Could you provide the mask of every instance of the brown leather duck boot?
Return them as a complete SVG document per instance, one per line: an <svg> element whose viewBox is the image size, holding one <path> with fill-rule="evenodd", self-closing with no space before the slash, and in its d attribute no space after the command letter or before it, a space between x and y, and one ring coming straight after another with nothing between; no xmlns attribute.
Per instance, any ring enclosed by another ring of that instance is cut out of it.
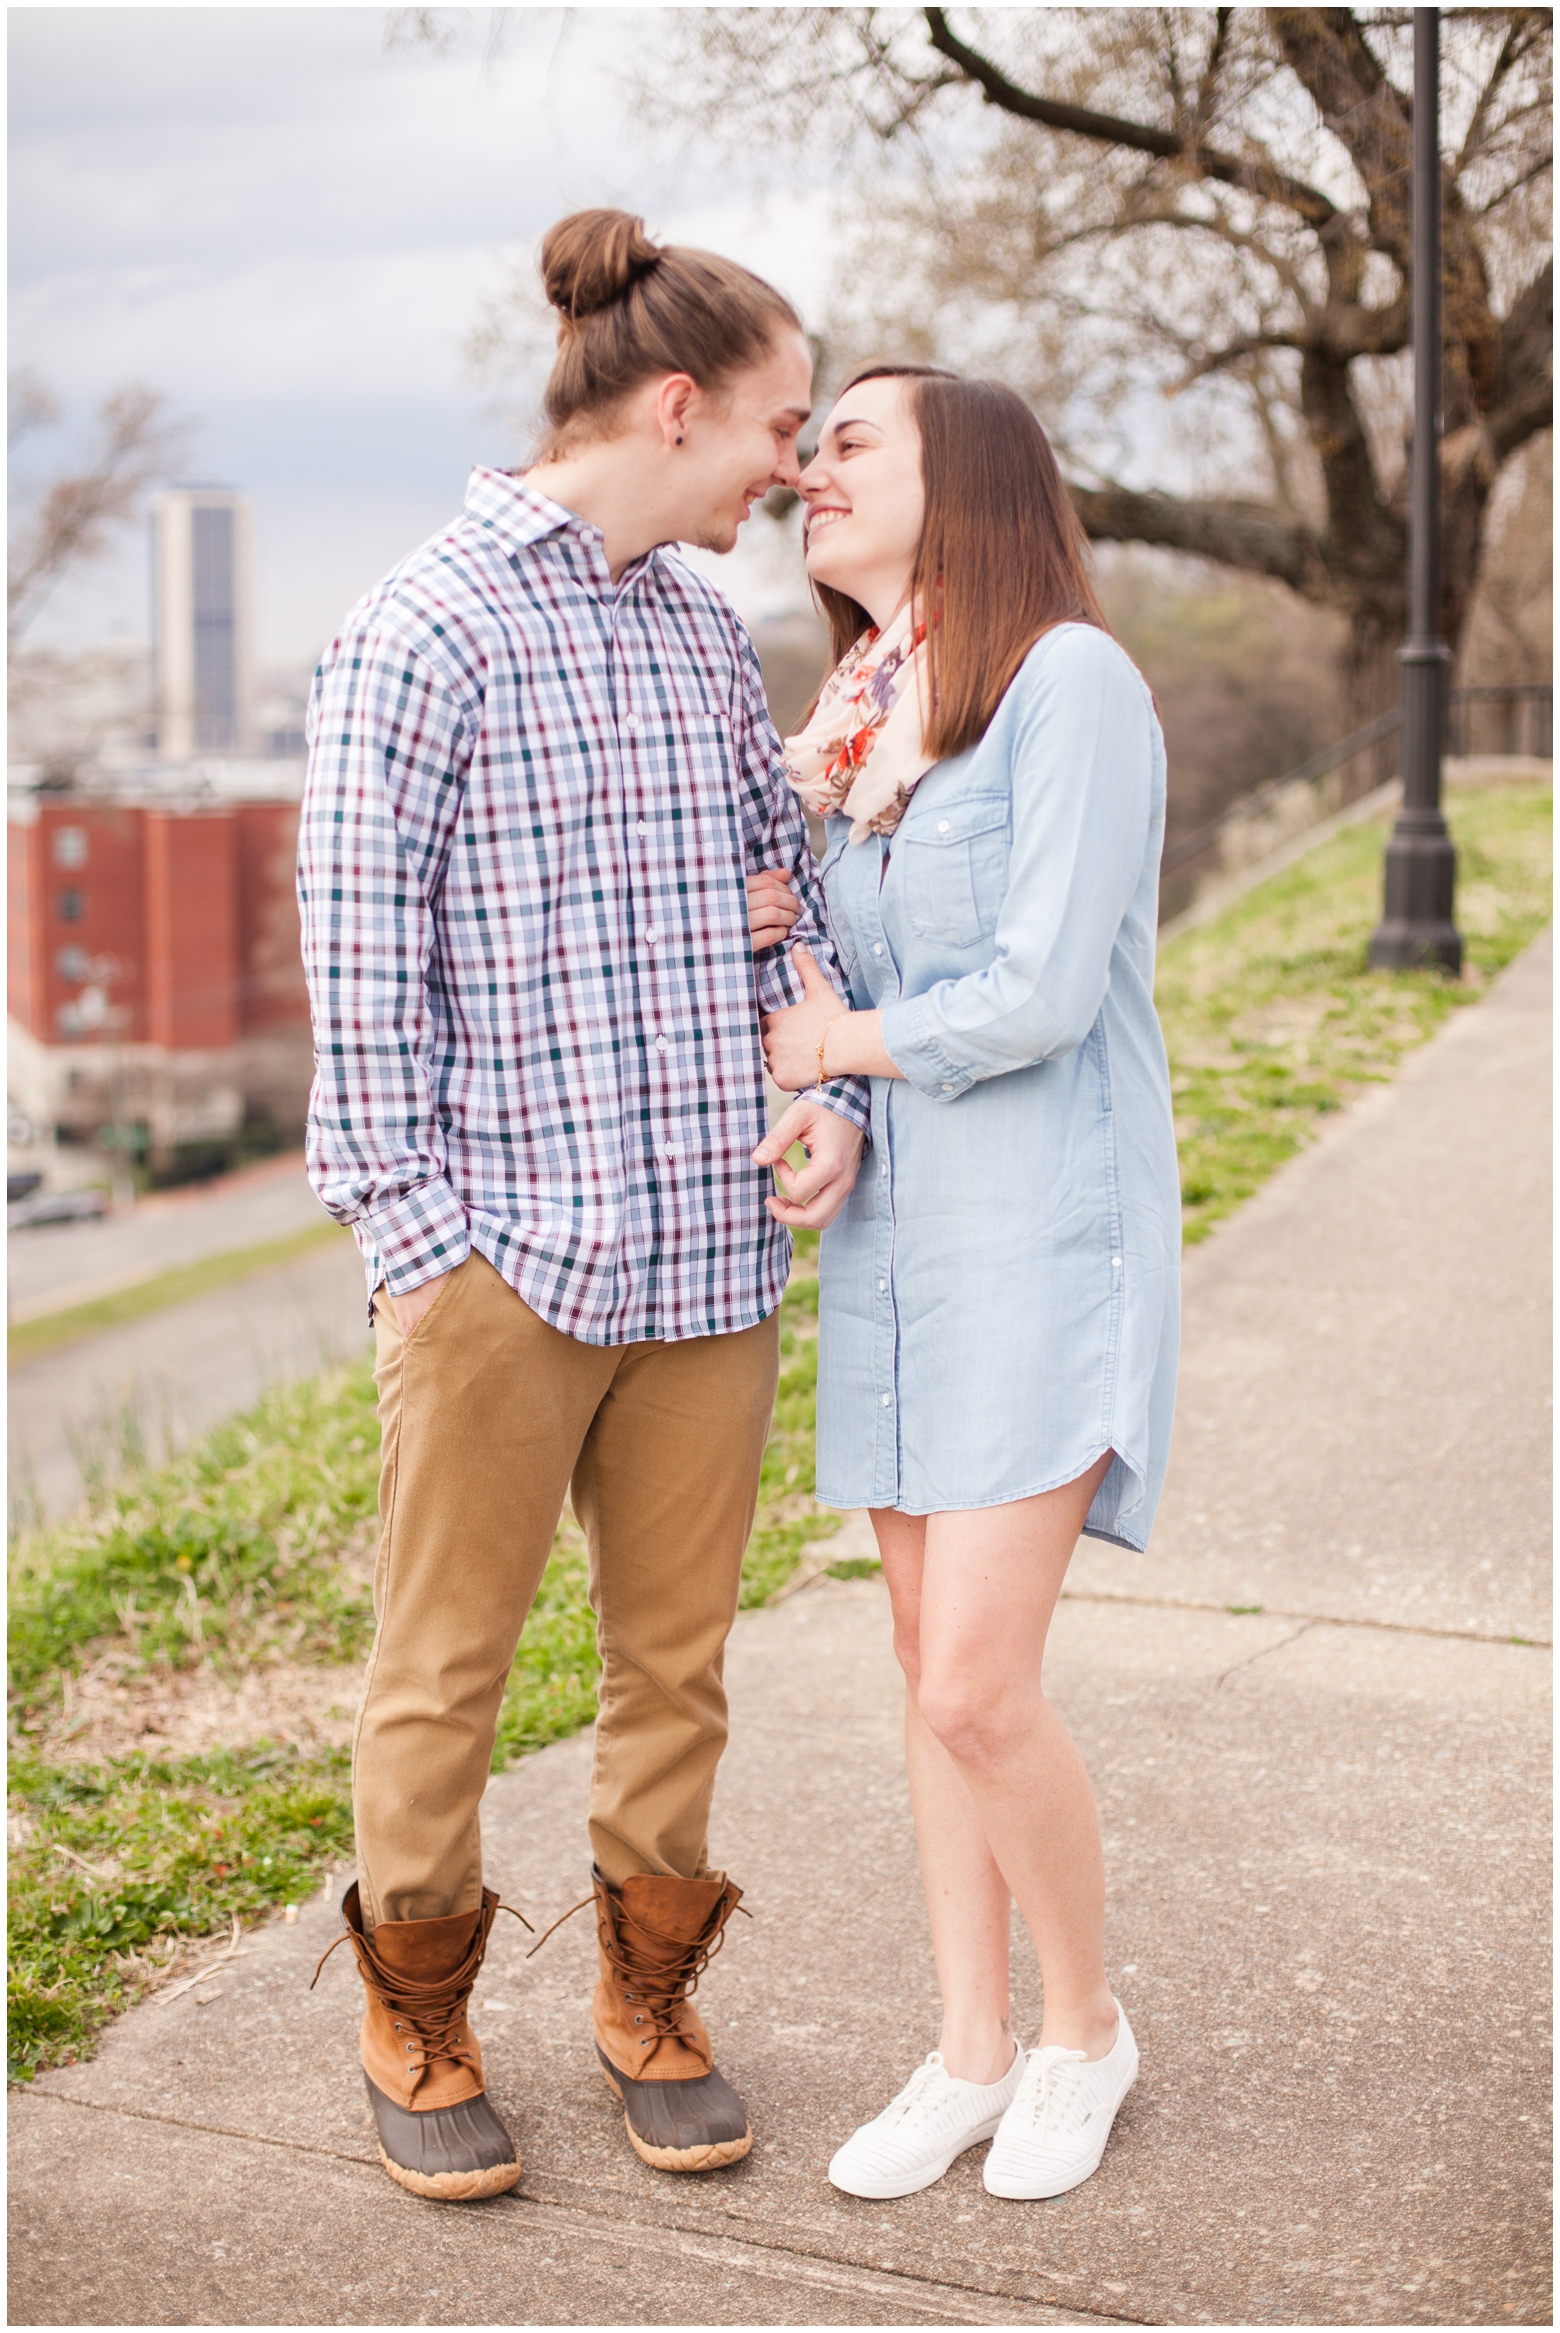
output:
<svg viewBox="0 0 1560 2333"><path fill-rule="evenodd" d="M481 1909L434 1920L378 1923L371 1936L365 1932L356 1882L341 1902L347 1935L368 1997L359 2040L367 2087L378 2130L382 2164L393 2179L418 2195L464 2201L504 2192L519 2183L521 2169L515 2145L485 2094L479 2045L468 2021L467 2006L499 1905L494 1891L483 1889Z"/></svg>
<svg viewBox="0 0 1560 2333"><path fill-rule="evenodd" d="M748 2154L752 2143L745 2108L714 2065L709 2033L689 1996L719 1945L742 1892L720 1875L697 1880L649 1875L631 1876L618 1891L597 1872L594 1887L601 1972L592 2007L597 2055L610 2088L623 2100L628 2138L643 2161L667 2171L701 2171L722 2167Z"/></svg>

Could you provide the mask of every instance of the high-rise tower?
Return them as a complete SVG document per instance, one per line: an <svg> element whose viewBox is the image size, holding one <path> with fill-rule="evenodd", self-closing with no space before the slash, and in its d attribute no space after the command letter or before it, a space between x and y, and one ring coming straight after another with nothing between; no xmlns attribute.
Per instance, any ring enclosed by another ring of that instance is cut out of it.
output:
<svg viewBox="0 0 1560 2333"><path fill-rule="evenodd" d="M157 715L158 751L167 760L184 761L203 753L243 753L250 744L252 691L251 592L251 507L246 496L224 488L184 487L164 491L154 502Z"/></svg>

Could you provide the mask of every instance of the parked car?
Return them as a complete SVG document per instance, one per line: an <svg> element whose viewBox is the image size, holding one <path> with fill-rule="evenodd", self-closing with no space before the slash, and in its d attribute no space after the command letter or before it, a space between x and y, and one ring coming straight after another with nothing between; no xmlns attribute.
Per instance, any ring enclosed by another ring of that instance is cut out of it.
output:
<svg viewBox="0 0 1560 2333"><path fill-rule="evenodd" d="M102 1217L110 1211L110 1195L100 1189L77 1189L52 1192L37 1190L14 1201L8 1198L7 1221L9 1230Z"/></svg>

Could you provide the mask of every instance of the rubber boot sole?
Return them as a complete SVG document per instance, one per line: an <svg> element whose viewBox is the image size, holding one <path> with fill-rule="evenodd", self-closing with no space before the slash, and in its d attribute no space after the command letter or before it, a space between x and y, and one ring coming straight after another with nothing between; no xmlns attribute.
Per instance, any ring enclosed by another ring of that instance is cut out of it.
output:
<svg viewBox="0 0 1560 2333"><path fill-rule="evenodd" d="M724 2167L745 2157L753 2147L751 2130L736 2139L686 2148L657 2147L642 2139L632 2126L625 2104L624 2126L631 2145L642 2160L654 2168L676 2172L702 2172ZM603 2077L614 2096L622 2103L624 2093L598 2044L597 2054Z"/></svg>
<svg viewBox="0 0 1560 2333"><path fill-rule="evenodd" d="M509 2191L520 2183L522 2166L516 2161L469 2172L421 2173L395 2163L381 2144L379 2151L381 2164L394 2181L414 2194L436 2200L461 2201L480 2199Z"/></svg>

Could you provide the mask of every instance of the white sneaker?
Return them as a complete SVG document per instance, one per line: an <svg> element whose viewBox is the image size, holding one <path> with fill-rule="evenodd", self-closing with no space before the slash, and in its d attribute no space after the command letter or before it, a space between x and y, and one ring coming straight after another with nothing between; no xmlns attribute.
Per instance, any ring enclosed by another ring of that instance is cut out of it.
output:
<svg viewBox="0 0 1560 2333"><path fill-rule="evenodd" d="M904 2088L874 2120L861 2127L836 2153L828 2167L829 2181L849 2194L876 2200L898 2198L920 2191L940 2178L960 2154L994 2134L1018 2091L1026 2064L1023 2048L1016 2045L1013 2064L1007 2075L995 2084L979 2085L949 2075L940 2051L931 2053Z"/></svg>
<svg viewBox="0 0 1560 2333"><path fill-rule="evenodd" d="M1110 2052L1091 2062L1082 2052L1053 2045L1032 2050L1016 2095L1004 2115L984 2166L984 2187L994 2196L1035 2199L1061 2195L1086 2180L1099 2166L1117 2110L1137 2077L1138 2051L1125 2013L1118 2002L1119 2028Z"/></svg>

